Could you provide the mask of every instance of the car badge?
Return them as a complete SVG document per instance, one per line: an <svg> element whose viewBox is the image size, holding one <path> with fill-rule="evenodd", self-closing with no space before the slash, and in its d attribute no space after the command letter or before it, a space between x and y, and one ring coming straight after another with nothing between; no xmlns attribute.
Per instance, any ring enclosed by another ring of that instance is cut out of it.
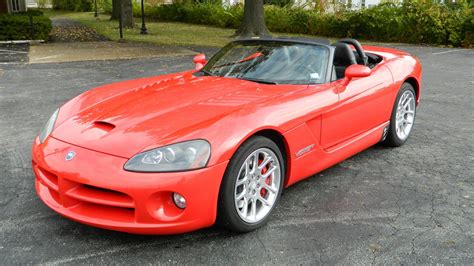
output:
<svg viewBox="0 0 474 266"><path fill-rule="evenodd" d="M74 151L70 151L66 154L65 159L66 161L70 161L71 160L75 157L76 153Z"/></svg>
<svg viewBox="0 0 474 266"><path fill-rule="evenodd" d="M297 156L295 157L299 157L309 152L313 149L315 145L313 144L309 144L311 145L307 146L300 150L295 154Z"/></svg>

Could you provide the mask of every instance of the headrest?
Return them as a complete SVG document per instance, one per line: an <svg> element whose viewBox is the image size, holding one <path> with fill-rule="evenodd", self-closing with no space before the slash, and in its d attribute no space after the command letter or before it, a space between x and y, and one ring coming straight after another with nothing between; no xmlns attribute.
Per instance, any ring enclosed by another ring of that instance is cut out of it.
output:
<svg viewBox="0 0 474 266"><path fill-rule="evenodd" d="M334 59L334 65L339 66L349 66L353 64L357 64L356 58L353 51L348 44L341 42L337 42L336 45Z"/></svg>

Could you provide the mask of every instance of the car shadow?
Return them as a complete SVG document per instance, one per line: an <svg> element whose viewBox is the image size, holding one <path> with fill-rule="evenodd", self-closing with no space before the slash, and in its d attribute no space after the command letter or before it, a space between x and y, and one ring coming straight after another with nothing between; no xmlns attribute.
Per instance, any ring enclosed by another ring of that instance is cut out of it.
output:
<svg viewBox="0 0 474 266"><path fill-rule="evenodd" d="M354 182L360 182L363 177L359 176L360 169L353 169L353 165L371 163L370 157L378 157L391 148L380 145L376 145L346 160L295 184L285 189L280 201L267 225L255 231L243 234L228 231L216 225L192 232L175 235L138 235L119 232L87 226L64 218L58 215L52 218L49 234L55 235L61 239L74 239L78 247L84 247L89 251L88 255L79 251L67 259L100 258L106 254L115 254L119 255L123 252L129 254L138 251L146 250L152 253L172 252L178 249L192 250L215 245L221 245L232 242L235 248L245 250L248 242L257 243L263 238L267 237L286 228L293 228L299 224L324 219L331 216L344 217L349 210L357 212L362 208L359 203L348 201L354 193L363 192L364 185L354 186Z"/></svg>

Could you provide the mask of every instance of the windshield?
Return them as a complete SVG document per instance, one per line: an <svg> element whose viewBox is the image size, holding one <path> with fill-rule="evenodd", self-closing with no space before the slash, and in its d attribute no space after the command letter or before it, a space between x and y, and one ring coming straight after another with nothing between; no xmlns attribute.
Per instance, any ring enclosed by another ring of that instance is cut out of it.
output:
<svg viewBox="0 0 474 266"><path fill-rule="evenodd" d="M253 41L251 42L235 42L228 45L219 51L205 66L201 71L207 75L238 78L257 82L273 84L312 84L324 82L325 75L328 62L329 53L327 48L323 46L287 42Z"/></svg>

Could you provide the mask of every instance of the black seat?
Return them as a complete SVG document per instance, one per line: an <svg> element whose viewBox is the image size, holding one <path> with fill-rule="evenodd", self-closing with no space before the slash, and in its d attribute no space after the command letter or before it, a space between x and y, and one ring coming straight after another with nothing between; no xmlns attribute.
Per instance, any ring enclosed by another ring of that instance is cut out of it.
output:
<svg viewBox="0 0 474 266"><path fill-rule="evenodd" d="M334 67L335 65L336 75L337 79L340 79L344 77L346 68L351 65L353 64L357 64L356 58L351 48L348 44L342 42L338 42L336 45L334 59Z"/></svg>

